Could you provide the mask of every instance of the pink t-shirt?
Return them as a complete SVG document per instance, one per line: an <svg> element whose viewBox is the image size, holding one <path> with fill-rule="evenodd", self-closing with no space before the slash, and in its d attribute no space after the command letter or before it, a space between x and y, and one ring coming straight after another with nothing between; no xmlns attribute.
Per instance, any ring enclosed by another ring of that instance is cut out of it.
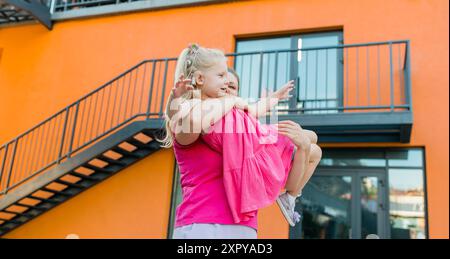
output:
<svg viewBox="0 0 450 259"><path fill-rule="evenodd" d="M174 151L180 169L183 200L177 209L175 227L196 223L238 224L248 226L257 229L257 210L273 204L285 184L292 164L293 144L288 138L276 134L276 130L272 126L261 125L255 118L240 110L234 108L218 122L212 126L209 133L201 136L196 142L186 146L181 145L174 141Z"/></svg>

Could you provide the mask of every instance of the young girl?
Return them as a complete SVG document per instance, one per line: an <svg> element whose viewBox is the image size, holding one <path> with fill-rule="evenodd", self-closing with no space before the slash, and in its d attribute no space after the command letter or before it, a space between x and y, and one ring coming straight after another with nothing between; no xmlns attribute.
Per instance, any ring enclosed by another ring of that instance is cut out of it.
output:
<svg viewBox="0 0 450 259"><path fill-rule="evenodd" d="M293 151L293 144L285 140L276 142L285 144L282 150L283 145L261 145L258 141L262 136L260 131L252 135L245 132L244 139L236 134L223 134L223 132L207 132L212 125L217 129L227 123L215 123L224 118L221 122L229 122L233 125L245 126L248 121L258 129L259 125L247 114L232 108L240 102L238 98L226 96L227 72L226 60L222 52L213 49L197 48L191 46L180 54L176 70L176 79L181 74L188 74L188 82L190 74L193 74L195 90L190 89L180 98L173 98L174 91L169 99L166 110L167 136L164 140L165 146L174 145L175 155L179 164L183 191L183 201L177 209L174 238L256 238L257 219L256 214L258 209L273 203L286 179L285 175L291 170L291 158ZM248 178L246 182L234 182L241 172L250 173L260 172L255 182ZM253 161L247 157L231 156L236 150L242 154L265 154L265 161ZM182 112L176 113L170 112L170 106L182 107ZM297 169L298 160L296 155L292 164L292 170ZM188 131L183 126L178 123L187 121ZM255 168L241 168L243 163ZM298 138L293 137L294 143L299 146ZM231 142L238 145L230 147ZM251 152L263 150L267 152Z"/></svg>
<svg viewBox="0 0 450 259"><path fill-rule="evenodd" d="M294 211L296 198L301 196L302 190L311 177L313 173L320 161L322 154L321 148L317 144L317 134L313 131L302 129L298 124L298 128L293 122L287 121L279 121L278 127L280 134L284 134L286 128L290 125L301 130L301 138L308 137L305 141L306 143L310 142L310 145L303 148L304 163L302 168L298 171L302 174L300 176L288 175L292 179L300 179L299 182L289 189L295 191L286 191L277 198L277 202L284 217L291 226L294 226L299 217L298 213ZM240 82L238 74L232 68L228 68L228 84L227 93L234 96L238 96L239 88L239 82ZM264 116L265 114L264 110L260 109L259 116ZM269 110L274 107L265 107ZM288 178L288 183L293 183Z"/></svg>

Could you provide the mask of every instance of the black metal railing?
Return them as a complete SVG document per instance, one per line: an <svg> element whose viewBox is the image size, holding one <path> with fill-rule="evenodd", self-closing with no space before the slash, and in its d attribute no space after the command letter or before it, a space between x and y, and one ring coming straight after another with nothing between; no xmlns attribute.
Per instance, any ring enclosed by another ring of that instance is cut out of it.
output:
<svg viewBox="0 0 450 259"><path fill-rule="evenodd" d="M408 40L386 42L332 46L286 50L227 54L230 66L235 66L241 77L240 94L244 97L257 97L262 95L263 85L272 85L271 90L292 78L297 78L297 89L291 101L279 104L279 112L319 114L337 112L396 112L411 109L410 53ZM19 136L0 147L0 194L5 194L10 190L82 151L103 138L135 120L162 119L165 101L172 87L176 63L176 58L145 60L73 103ZM335 96L318 88L336 90ZM318 60L311 64L306 60L311 59ZM336 57L332 59L324 58L320 55ZM326 103L325 107L318 107L320 102ZM322 66L326 67L318 70Z"/></svg>
<svg viewBox="0 0 450 259"><path fill-rule="evenodd" d="M51 2L53 1L54 8L54 12L61 12L71 10L101 6L108 5L113 5L130 2L139 1L144 1L142 0L50 0Z"/></svg>
<svg viewBox="0 0 450 259"><path fill-rule="evenodd" d="M282 103L278 108L278 113L311 114L316 114L346 112L389 112L407 110L411 111L411 94L409 52L409 41L396 41L368 43L280 50L239 53L229 54L230 63L234 65L240 77L241 84L240 95L244 97L257 99L261 96L264 90L273 91L291 79L295 79L297 87L293 98L288 102Z"/></svg>

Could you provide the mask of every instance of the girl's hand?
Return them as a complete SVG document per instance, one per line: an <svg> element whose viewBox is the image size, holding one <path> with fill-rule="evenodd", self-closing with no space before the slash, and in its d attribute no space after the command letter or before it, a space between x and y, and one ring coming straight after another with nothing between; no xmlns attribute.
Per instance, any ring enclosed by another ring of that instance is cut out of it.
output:
<svg viewBox="0 0 450 259"><path fill-rule="evenodd" d="M294 89L294 80L291 80L288 82L279 89L270 95L271 98L276 98L279 100L283 100L288 99L293 96L288 94L290 93L290 91Z"/></svg>
<svg viewBox="0 0 450 259"><path fill-rule="evenodd" d="M302 131L304 131L303 130L300 125L292 121L288 120L284 121L280 121L277 125L278 131L278 133L287 137L292 141L297 148L303 148L305 144L307 144L305 141L305 137Z"/></svg>
<svg viewBox="0 0 450 259"><path fill-rule="evenodd" d="M187 92L191 90L194 90L194 88L191 84L191 79L186 79L184 78L184 74L181 74L175 85L172 89L172 91L175 99L181 96Z"/></svg>

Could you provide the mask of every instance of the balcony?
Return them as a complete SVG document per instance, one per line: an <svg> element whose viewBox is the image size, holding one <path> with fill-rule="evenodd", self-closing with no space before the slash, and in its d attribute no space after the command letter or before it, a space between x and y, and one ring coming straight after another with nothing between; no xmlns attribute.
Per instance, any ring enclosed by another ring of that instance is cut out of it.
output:
<svg viewBox="0 0 450 259"><path fill-rule="evenodd" d="M296 79L296 90L290 100L279 105L277 114L279 120L294 120L303 127L318 132L320 143L329 142L396 142L409 143L413 118L412 113L409 41L389 41L381 42L315 47L307 48L238 53L229 54L230 63L240 76L241 85L240 96L257 99L262 93L264 89L271 91L292 79Z"/></svg>

